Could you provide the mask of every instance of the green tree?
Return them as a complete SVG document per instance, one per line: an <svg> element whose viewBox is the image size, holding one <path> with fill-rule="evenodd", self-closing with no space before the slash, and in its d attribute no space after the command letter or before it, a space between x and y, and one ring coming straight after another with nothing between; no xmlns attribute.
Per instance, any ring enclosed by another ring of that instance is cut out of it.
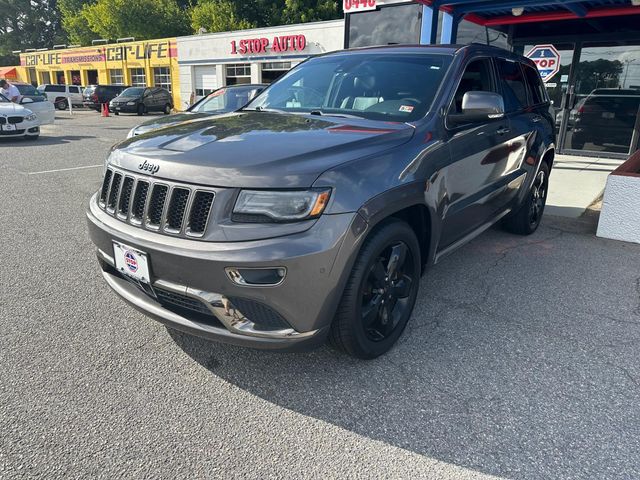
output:
<svg viewBox="0 0 640 480"><path fill-rule="evenodd" d="M66 39L60 24L60 19L55 0L0 0L0 50L0 64L5 65L17 64L19 61L18 57L10 53L15 50L23 50L27 48L40 48L49 47L56 43L64 43Z"/></svg>
<svg viewBox="0 0 640 480"><path fill-rule="evenodd" d="M134 37L140 40L184 35L190 33L187 11L179 7L176 0L98 0L94 3L83 7L81 11L82 15L86 20L89 28L101 38L115 39L125 37Z"/></svg>
<svg viewBox="0 0 640 480"><path fill-rule="evenodd" d="M70 43L86 45L91 43L91 40L98 38L98 34L93 31L89 26L88 22L82 11L84 7L93 3L93 0L58 0L58 7L60 12L62 27L69 39Z"/></svg>
<svg viewBox="0 0 640 480"><path fill-rule="evenodd" d="M337 3L333 0L285 0L280 21L282 24L303 23L307 22L329 20L339 18L341 14L338 9Z"/></svg>
<svg viewBox="0 0 640 480"><path fill-rule="evenodd" d="M237 30L251 28L257 25L246 18L241 18L236 10L235 4L228 0L202 0L191 9L191 26L194 32L198 32L202 28L209 32L217 32Z"/></svg>

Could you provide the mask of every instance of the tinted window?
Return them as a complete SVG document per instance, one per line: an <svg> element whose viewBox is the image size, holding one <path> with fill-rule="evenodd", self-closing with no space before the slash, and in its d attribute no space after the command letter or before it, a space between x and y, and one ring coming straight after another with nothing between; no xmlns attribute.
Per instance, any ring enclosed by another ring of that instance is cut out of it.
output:
<svg viewBox="0 0 640 480"><path fill-rule="evenodd" d="M349 15L349 47L356 47L376 45L401 44L419 44L422 5L416 4L387 7L383 7L376 11L362 12Z"/></svg>
<svg viewBox="0 0 640 480"><path fill-rule="evenodd" d="M540 77L537 70L527 65L523 65L528 86L531 93L532 99L533 104L538 104L542 103L546 101L545 87L543 85Z"/></svg>
<svg viewBox="0 0 640 480"><path fill-rule="evenodd" d="M63 85L47 85L45 88L45 92L65 92L65 86Z"/></svg>
<svg viewBox="0 0 640 480"><path fill-rule="evenodd" d="M70 86L69 88L69 92L72 93L80 93L79 87L75 86Z"/></svg>
<svg viewBox="0 0 640 480"><path fill-rule="evenodd" d="M491 71L492 69L490 60L486 59L472 61L466 68L460 82L454 98L454 104L453 106L455 113L462 113L462 101L465 93L472 91L495 91L492 80Z"/></svg>
<svg viewBox="0 0 640 480"><path fill-rule="evenodd" d="M499 73L504 99L506 112L519 110L527 106L527 93L524 78L519 63L502 59L498 59L498 65Z"/></svg>
<svg viewBox="0 0 640 480"><path fill-rule="evenodd" d="M329 115L353 115L373 120L398 121L405 122L419 119L428 112L442 80L451 62L452 56L431 53L417 54L389 53L358 53L317 57L299 65L273 84L248 105L249 109L272 109L304 113L316 111Z"/></svg>

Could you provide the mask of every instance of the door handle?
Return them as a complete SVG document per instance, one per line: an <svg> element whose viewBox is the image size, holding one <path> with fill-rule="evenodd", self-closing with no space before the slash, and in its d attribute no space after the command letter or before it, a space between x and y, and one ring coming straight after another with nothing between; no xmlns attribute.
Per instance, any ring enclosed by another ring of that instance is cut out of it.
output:
<svg viewBox="0 0 640 480"><path fill-rule="evenodd" d="M500 128L495 132L499 135L503 135L510 132L510 129L506 127L502 127L504 128Z"/></svg>
<svg viewBox="0 0 640 480"><path fill-rule="evenodd" d="M532 122L537 123L541 121L542 119L542 117L540 116L535 116L532 118Z"/></svg>

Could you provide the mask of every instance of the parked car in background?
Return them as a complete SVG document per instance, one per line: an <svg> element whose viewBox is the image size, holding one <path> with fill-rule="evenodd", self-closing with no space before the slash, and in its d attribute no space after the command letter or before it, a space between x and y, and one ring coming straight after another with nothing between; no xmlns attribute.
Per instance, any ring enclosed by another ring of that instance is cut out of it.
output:
<svg viewBox="0 0 640 480"><path fill-rule="evenodd" d="M55 107L60 110L65 110L69 108L69 104L76 106L83 106L82 91L82 87L75 85L51 84L38 85L37 90L41 93L46 94L48 101L52 102Z"/></svg>
<svg viewBox="0 0 640 480"><path fill-rule="evenodd" d="M47 97L45 93L41 92L34 86L28 83L16 82L12 82L12 86L13 85L17 87L23 99L25 98L29 98L35 102L43 102L47 101Z"/></svg>
<svg viewBox="0 0 640 480"><path fill-rule="evenodd" d="M129 87L125 85L94 85L86 88L83 92L83 105L100 112L103 104L107 104L108 105L111 100L119 95L123 91Z"/></svg>
<svg viewBox="0 0 640 480"><path fill-rule="evenodd" d="M266 87L266 84L244 84L219 88L200 100L183 112L164 117L157 117L147 121L131 129L127 137L130 137L179 123L185 121L231 112L240 109L245 105Z"/></svg>
<svg viewBox="0 0 640 480"><path fill-rule="evenodd" d="M640 90L634 89L599 88L594 90L584 99L576 105L575 110L570 113L573 121L573 131L570 148L577 149L583 149L586 143L591 143L598 146L605 144L611 144L623 147L629 147L631 140L637 116L640 112Z"/></svg>
<svg viewBox="0 0 640 480"><path fill-rule="evenodd" d="M339 348L358 358L374 358L389 350L403 333L414 308L422 273L436 263L498 222L511 232L527 236L537 230L543 214L554 156L555 132L550 99L532 60L492 46L474 45L394 46L349 50L313 57L292 69L240 110L211 118L188 121L122 141L110 152L102 185L90 201L86 218L105 280L115 292L139 310L177 330L237 345L287 350L308 348L329 339ZM489 274L481 281L496 282Z"/></svg>
<svg viewBox="0 0 640 480"><path fill-rule="evenodd" d="M22 137L26 139L38 139L40 132L40 127L41 123L37 114L24 106L12 102L4 96L0 94L0 138ZM28 99L27 104L38 105L29 99ZM41 105L49 102L40 102Z"/></svg>
<svg viewBox="0 0 640 480"><path fill-rule="evenodd" d="M173 102L171 94L168 90L160 87L129 87L118 96L112 99L109 105L109 109L117 115L120 113L135 113L138 115L143 115L151 111L162 112L167 115L170 114L173 107Z"/></svg>

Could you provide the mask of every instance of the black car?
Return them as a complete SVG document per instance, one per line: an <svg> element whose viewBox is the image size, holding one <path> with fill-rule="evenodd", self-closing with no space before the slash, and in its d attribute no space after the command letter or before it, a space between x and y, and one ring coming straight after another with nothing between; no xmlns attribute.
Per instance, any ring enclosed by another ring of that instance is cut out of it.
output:
<svg viewBox="0 0 640 480"><path fill-rule="evenodd" d="M286 350L308 348L328 340L355 357L373 358L389 350L402 334L413 313L422 273L437 274L429 268L498 222L516 234L529 235L538 229L544 209L555 150L555 130L550 101L535 64L529 59L495 47L475 45L393 46L342 51L318 56L297 65L239 111L181 123L122 141L110 151L102 186L89 202L88 223L104 278L118 295L151 317L183 332L237 345ZM504 288L531 288L531 281L523 274L521 284Z"/></svg>
<svg viewBox="0 0 640 480"><path fill-rule="evenodd" d="M162 112L167 115L170 114L173 107L173 100L170 92L164 88L156 87L129 87L111 101L108 108L117 115L120 113L135 113L138 115L144 115L145 113L154 111L158 112Z"/></svg>
<svg viewBox="0 0 640 480"><path fill-rule="evenodd" d="M192 120L205 117L227 113L238 110L244 106L265 88L267 84L240 84L238 85L230 86L219 88L200 100L183 112L171 115L167 117L157 117L149 120L135 127L129 132L128 137L142 134L147 132L179 123L183 121Z"/></svg>
<svg viewBox="0 0 640 480"><path fill-rule="evenodd" d="M29 98L35 102L40 102L47 101L47 94L40 92L37 88L30 84L17 82L12 82L12 86L13 85L18 89L22 98Z"/></svg>
<svg viewBox="0 0 640 480"><path fill-rule="evenodd" d="M570 148L583 149L586 143L592 143L598 146L609 144L628 148L630 144L637 117L640 111L640 90L633 89L598 88L594 90L584 99L576 105L573 121L573 131Z"/></svg>
<svg viewBox="0 0 640 480"><path fill-rule="evenodd" d="M126 89L130 87L123 85L93 85L85 88L83 92L83 102L84 106L100 112L103 104L108 104L111 100L119 95Z"/></svg>

